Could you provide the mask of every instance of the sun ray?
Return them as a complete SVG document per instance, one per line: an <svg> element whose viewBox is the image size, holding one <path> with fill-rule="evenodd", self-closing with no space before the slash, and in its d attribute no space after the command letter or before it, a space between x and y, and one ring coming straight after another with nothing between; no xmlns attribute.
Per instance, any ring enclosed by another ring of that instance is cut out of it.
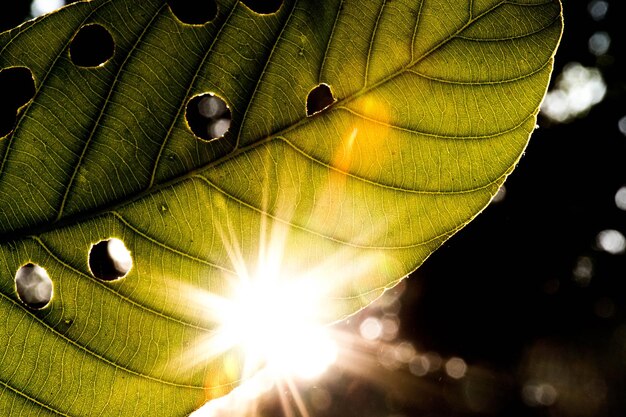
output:
<svg viewBox="0 0 626 417"><path fill-rule="evenodd" d="M285 379L287 387L292 394L294 401L296 405L296 408L300 414L301 417L311 417L308 411L301 395L294 381L290 377Z"/></svg>

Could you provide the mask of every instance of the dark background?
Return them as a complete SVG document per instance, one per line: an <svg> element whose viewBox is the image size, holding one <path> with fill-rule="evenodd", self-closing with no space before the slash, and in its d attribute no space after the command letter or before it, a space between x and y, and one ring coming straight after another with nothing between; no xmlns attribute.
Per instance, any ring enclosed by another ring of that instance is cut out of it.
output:
<svg viewBox="0 0 626 417"><path fill-rule="evenodd" d="M626 137L618 130L618 120L626 114L625 17L619 1L610 1L606 18L596 22L590 15L587 1L564 0L565 31L557 56L554 77L561 73L564 65L573 61L601 70L608 87L606 98L584 117L567 124L553 124L540 115L539 128L533 135L526 153L506 183L507 194L503 202L491 205L474 221L445 244L409 280L402 312L402 334L424 348L463 358L470 367L466 377L472 379L472 364L493 374L487 388L501 390L504 397L482 411L447 403L441 410L444 415L559 416L626 416L626 256L609 254L597 248L596 237L601 230L614 229L626 234L626 213L616 207L615 192L626 183ZM559 394L551 407L533 406L524 401L524 386L534 381L551 384ZM608 54L598 57L589 52L588 40L595 31L607 31L612 41ZM577 281L574 271L581 256L592 259L593 271L588 282Z"/></svg>
<svg viewBox="0 0 626 417"><path fill-rule="evenodd" d="M615 206L615 192L626 183L626 137L618 130L618 120L626 114L625 16L618 0L611 0L606 18L596 22L590 15L587 1L564 0L565 32L556 60L555 77L572 61L600 69L608 86L607 96L585 116L566 124L551 123L543 116L517 169L506 182L506 197L502 202L489 206L477 219L451 239L408 279L399 314L401 326L397 340L411 343L418 352L436 352L444 362L450 357L461 357L469 367L464 377L457 380L446 375L444 367L421 378L410 374L407 366L392 370L378 364L372 378L352 375L339 370L314 385L302 387L306 403L312 403L312 416L354 416L393 417L432 416L626 416L626 255L612 255L597 248L596 237L601 230L614 229L626 234L626 213ZM28 0L4 3L0 19L0 31L21 23L31 11ZM613 41L607 54L597 57L589 51L588 40L595 31L606 31ZM593 266L591 274L581 281L574 272L581 257L589 257ZM269 396L262 407L267 415L281 415L275 398Z"/></svg>

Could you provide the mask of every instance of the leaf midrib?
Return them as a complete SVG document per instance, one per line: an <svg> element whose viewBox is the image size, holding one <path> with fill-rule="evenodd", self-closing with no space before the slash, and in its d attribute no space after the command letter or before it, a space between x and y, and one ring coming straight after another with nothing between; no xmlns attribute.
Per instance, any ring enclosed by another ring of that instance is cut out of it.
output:
<svg viewBox="0 0 626 417"><path fill-rule="evenodd" d="M59 229L112 212L141 200L148 196L198 176L202 172L223 164L237 157L266 144L324 115L325 111L309 117L304 117L292 124L281 128L251 144L243 147L236 147L230 152L225 155L210 162L171 179L155 185L140 192L131 197L125 196L109 203L70 217L60 219L42 224L17 229L0 235L0 244L20 240L26 237L36 236ZM385 84L409 71L415 66L455 38L466 29L493 11L505 4L510 4L523 7L537 7L552 3L552 0L541 3L529 4L521 4L506 0L497 3L480 14L471 18L453 33L439 42L420 56L411 60L403 67L376 82L363 87L352 95L337 101L327 110L331 111L334 107L340 108ZM179 107L178 115L184 106L184 100ZM298 0L291 11L295 10ZM275 44L281 39L279 35Z"/></svg>

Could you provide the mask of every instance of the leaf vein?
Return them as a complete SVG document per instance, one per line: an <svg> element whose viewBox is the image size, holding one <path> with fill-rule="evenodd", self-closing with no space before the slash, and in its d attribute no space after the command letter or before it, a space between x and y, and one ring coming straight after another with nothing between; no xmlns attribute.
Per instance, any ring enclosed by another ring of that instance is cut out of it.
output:
<svg viewBox="0 0 626 417"><path fill-rule="evenodd" d="M380 20L384 12L385 7L387 4L387 0L383 0L379 11L376 20L370 39L366 61L365 68L364 80L364 84L363 88L367 87L369 80L369 72L374 44L377 36Z"/></svg>
<svg viewBox="0 0 626 417"><path fill-rule="evenodd" d="M31 323L38 323L46 330L65 342L84 352L89 356L94 358L115 368L138 377L169 386L199 390L204 390L203 386L192 385L188 384L180 384L154 377L148 375L125 367L97 353L62 334L53 327L23 307L14 300L0 291L0 297L12 303L15 307L20 309L27 314L31 316Z"/></svg>
<svg viewBox="0 0 626 417"><path fill-rule="evenodd" d="M53 408L46 404L38 400L6 382L0 379L0 385L4 386L5 388L39 407L51 412L57 415L67 417L73 417L68 414L62 412Z"/></svg>
<svg viewBox="0 0 626 417"><path fill-rule="evenodd" d="M114 0L107 0L90 12L81 23L81 25L75 30L74 35L70 38L68 40L60 50L60 52L56 55L41 81L36 87L35 92L33 97L23 110L18 118L16 125L13 131L7 139L9 142L2 160L0 164L0 180L1 182L5 171L4 170L14 139L21 125L22 120L38 97L56 64L63 54L68 48L74 37L82 27L99 9L112 2Z"/></svg>

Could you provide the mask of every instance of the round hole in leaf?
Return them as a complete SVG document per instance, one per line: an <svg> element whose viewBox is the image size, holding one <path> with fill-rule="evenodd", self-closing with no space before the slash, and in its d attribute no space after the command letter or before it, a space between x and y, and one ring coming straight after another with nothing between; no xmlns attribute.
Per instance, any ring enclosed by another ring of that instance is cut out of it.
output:
<svg viewBox="0 0 626 417"><path fill-rule="evenodd" d="M336 100L333 95L332 91L329 85L321 83L309 92L306 104L306 108L307 116L311 116L322 111L332 105Z"/></svg>
<svg viewBox="0 0 626 417"><path fill-rule="evenodd" d="M93 275L97 278L106 281L114 281L125 277L132 268L133 261L130 253L122 241L116 238L100 241L92 246L89 255L89 267Z"/></svg>
<svg viewBox="0 0 626 417"><path fill-rule="evenodd" d="M186 110L186 119L189 126L193 133L199 138L205 140L212 140L224 137L231 127L232 115L229 107L225 101L220 97L212 93L207 93L193 97L188 103Z"/></svg>
<svg viewBox="0 0 626 417"><path fill-rule="evenodd" d="M22 67L14 67L1 70L0 75L0 138L9 134L14 128L18 109L27 103L34 97L35 91L35 85L32 73L28 68Z"/></svg>
<svg viewBox="0 0 626 417"><path fill-rule="evenodd" d="M15 278L15 283L18 296L20 300L30 308L35 309L42 309L49 305L53 294L53 283L45 269L32 263L28 263L18 269Z"/></svg>
<svg viewBox="0 0 626 417"><path fill-rule="evenodd" d="M283 3L283 0L241 0L248 8L255 12L259 14L270 14L275 13L279 10Z"/></svg>
<svg viewBox="0 0 626 417"><path fill-rule="evenodd" d="M196 0L166 0L173 14L183 23L195 25L202 25L211 21L217 16L218 9L215 0L204 0L200 1Z"/></svg>
<svg viewBox="0 0 626 417"><path fill-rule="evenodd" d="M102 26L97 24L91 24L82 27L71 42L70 49L70 56L73 63L78 66L83 67L96 67L102 65L114 56L115 44L112 36L109 31Z"/></svg>

